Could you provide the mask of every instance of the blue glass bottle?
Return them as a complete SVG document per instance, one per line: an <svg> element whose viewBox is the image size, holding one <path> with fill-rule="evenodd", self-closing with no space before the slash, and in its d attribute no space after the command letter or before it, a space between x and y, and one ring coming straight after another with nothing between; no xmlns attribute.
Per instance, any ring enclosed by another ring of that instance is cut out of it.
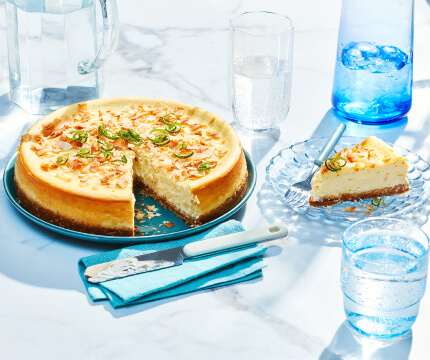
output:
<svg viewBox="0 0 430 360"><path fill-rule="evenodd" d="M351 120L362 123L379 124L395 121L405 115L411 109L412 91L413 57L413 34L414 0L343 0L339 32L337 54L332 97L333 107L345 117Z"/></svg>

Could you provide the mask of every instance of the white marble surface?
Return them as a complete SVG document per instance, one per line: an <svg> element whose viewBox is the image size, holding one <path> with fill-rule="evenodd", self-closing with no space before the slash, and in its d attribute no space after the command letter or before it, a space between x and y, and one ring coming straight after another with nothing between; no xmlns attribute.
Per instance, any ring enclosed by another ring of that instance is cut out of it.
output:
<svg viewBox="0 0 430 360"><path fill-rule="evenodd" d="M196 0L144 2L119 0L121 32L118 48L106 67L106 84L104 96L142 96L168 98L195 104L223 116L229 122L234 121L226 99L228 19L244 11L267 10L282 13L292 18L295 25L295 37L292 100L290 113L278 132L256 136L237 128L244 146L251 152L258 167L258 185L246 207L235 216L248 230L280 219L291 227L289 240L273 242L266 258L268 266L260 280L214 290L114 311L109 304L92 304L76 271L79 258L111 249L112 246L88 243L64 237L38 227L17 213L0 189L0 359L111 359L155 357L159 359L403 359L429 359L430 295L426 295L412 333L394 341L375 341L358 337L346 326L339 280L342 224L313 220L295 213L278 202L264 181L266 165L280 149L310 137L327 135L336 121L332 114L330 100L341 0L242 1L234 0ZM424 0L416 0L414 99L408 121L388 131L380 128L350 126L347 132L359 135L375 134L415 151L428 161L430 157L430 8ZM4 3L0 0L0 168L4 166L15 150L20 135L36 118L9 104ZM430 232L425 209L407 217Z"/></svg>

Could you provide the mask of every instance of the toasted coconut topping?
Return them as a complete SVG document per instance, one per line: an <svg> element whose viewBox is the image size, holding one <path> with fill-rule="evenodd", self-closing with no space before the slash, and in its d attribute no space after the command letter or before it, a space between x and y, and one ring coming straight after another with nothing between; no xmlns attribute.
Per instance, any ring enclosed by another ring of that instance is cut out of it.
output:
<svg viewBox="0 0 430 360"><path fill-rule="evenodd" d="M30 135L27 133L25 134L21 137L22 142L23 141L27 141L31 140L31 135Z"/></svg>
<svg viewBox="0 0 430 360"><path fill-rule="evenodd" d="M42 169L65 181L71 181L73 174L97 176L97 182L86 176L79 179L80 186L87 186L91 184L93 190L101 186L124 188L131 183L130 178L125 175L132 164L134 157L133 151L141 151L149 157L154 169L162 169L170 174L171 178L177 181L193 181L208 175L219 163L228 151L221 133L216 131L208 125L194 122L190 117L194 114L195 109L187 110L178 106L173 109L160 105L154 108L145 104L126 106L117 113L111 110L88 111L87 104L78 104L78 112L72 115L64 115L43 126L39 134L24 134L21 141L32 141L31 149L40 157L44 159ZM150 136L153 129L162 129L161 135L163 142ZM178 145L187 146L175 154L175 149ZM194 153L188 157L176 156L186 153ZM205 162L204 171L198 166ZM67 159L64 164L59 160ZM208 123L213 123L215 118Z"/></svg>
<svg viewBox="0 0 430 360"><path fill-rule="evenodd" d="M367 139L361 144L358 144L349 149L346 148L339 152L332 157L336 158L341 157L347 160L348 162L346 167L350 167L357 171L367 167L373 168L380 164L389 162L396 157L396 153L394 149L388 147L380 148L371 148L371 142L368 141L371 137ZM324 173L328 171L327 167L323 164L320 172Z"/></svg>

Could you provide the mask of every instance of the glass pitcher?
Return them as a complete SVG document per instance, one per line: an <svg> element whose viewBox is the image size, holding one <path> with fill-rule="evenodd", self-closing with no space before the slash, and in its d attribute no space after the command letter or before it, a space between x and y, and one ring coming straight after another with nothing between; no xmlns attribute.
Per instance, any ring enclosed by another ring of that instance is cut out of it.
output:
<svg viewBox="0 0 430 360"><path fill-rule="evenodd" d="M103 31L98 40L96 0L6 0L6 17L9 61L10 95L11 101L33 114L45 114L64 106L74 103L100 97L101 81L100 68L112 54L116 46L118 38L118 14L115 0L100 0L103 26Z"/></svg>
<svg viewBox="0 0 430 360"><path fill-rule="evenodd" d="M347 118L363 123L386 123L397 119L405 115L411 108L412 92L414 0L343 0L339 32L336 64L332 98L333 107Z"/></svg>

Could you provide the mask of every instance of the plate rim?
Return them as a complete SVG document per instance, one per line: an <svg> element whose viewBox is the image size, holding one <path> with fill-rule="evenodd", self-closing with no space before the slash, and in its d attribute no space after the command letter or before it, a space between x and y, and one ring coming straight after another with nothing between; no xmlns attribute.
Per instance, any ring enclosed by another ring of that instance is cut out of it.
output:
<svg viewBox="0 0 430 360"><path fill-rule="evenodd" d="M281 155L283 151L291 149L296 146L307 143L307 142L317 140L324 140L329 138L327 137L313 137L302 141L299 141L289 146L282 149L274 156L271 159L265 170L265 181L268 183L271 190L276 196L280 202L287 206L294 211L303 214L305 214L313 218L323 218L335 222L345 222L349 223L361 220L362 217L350 215L351 216L341 218L321 213L320 214L310 213L306 207L302 211L294 207L289 203L285 201L283 197L276 190L274 185L269 178L269 171L272 166L274 166L274 160ZM430 193L427 197L407 208L408 211L403 211L390 214L383 214L378 216L390 217L400 215L405 215L410 213L430 199ZM418 157L420 161L424 161L430 169L430 163L422 158L420 155L402 146L397 145L387 141L383 141L387 144L395 148L407 151L409 153ZM336 146L343 140L353 140L358 142L366 140L366 137L356 136L342 136L339 140ZM372 218L375 216L370 216L366 218Z"/></svg>
<svg viewBox="0 0 430 360"><path fill-rule="evenodd" d="M17 156L17 152L14 153L5 166L3 173L3 185L6 194L9 200L18 211L27 218L38 225L57 233L71 237L91 242L117 244L136 244L153 243L174 240L198 233L214 226L233 215L243 207L254 192L257 181L257 173L255 164L251 156L248 151L242 148L246 161L248 172L247 188L243 197L237 205L226 213L209 222L196 227L190 227L186 229L166 234L161 234L145 236L125 236L125 237L101 235L86 233L60 227L40 219L23 208L12 195L11 190L7 182L7 173L14 169ZM250 172L252 176L249 176Z"/></svg>

